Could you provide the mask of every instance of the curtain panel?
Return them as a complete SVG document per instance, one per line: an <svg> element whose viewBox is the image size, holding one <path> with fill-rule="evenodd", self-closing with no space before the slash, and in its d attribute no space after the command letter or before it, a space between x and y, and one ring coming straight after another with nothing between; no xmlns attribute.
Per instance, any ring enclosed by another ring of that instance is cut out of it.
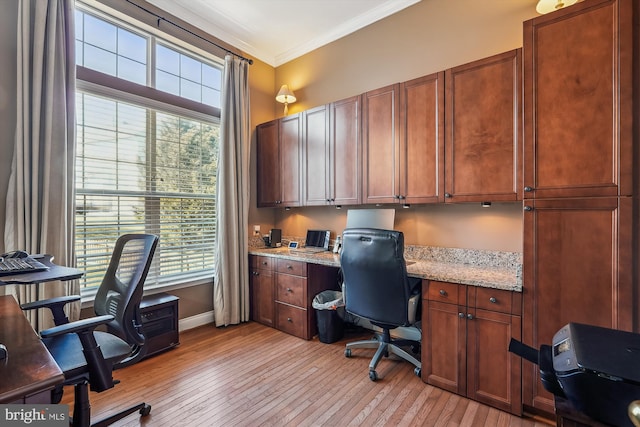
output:
<svg viewBox="0 0 640 427"><path fill-rule="evenodd" d="M248 252L249 169L250 137L250 121L248 71L248 61L227 54L223 73L219 153L217 177L216 254L213 301L215 322L217 327L249 321L250 298L249 293Z"/></svg>
<svg viewBox="0 0 640 427"><path fill-rule="evenodd" d="M60 265L74 266L74 219L75 101L74 0L19 0L17 42L17 117L14 152L6 202L6 217L4 241L6 251L22 249L32 253L46 253L55 256L54 262ZM79 293L78 281L46 283L39 287L28 285L13 286L12 292L20 304L38 299ZM53 325L50 314L28 311L27 315L33 326L40 329ZM67 314L72 320L79 317L79 304L73 304ZM35 295L38 288L40 295Z"/></svg>

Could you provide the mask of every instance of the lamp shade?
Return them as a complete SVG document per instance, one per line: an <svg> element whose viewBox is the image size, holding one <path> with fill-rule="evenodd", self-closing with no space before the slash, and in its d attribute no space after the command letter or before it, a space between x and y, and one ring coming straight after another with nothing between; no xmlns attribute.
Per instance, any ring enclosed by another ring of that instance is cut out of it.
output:
<svg viewBox="0 0 640 427"><path fill-rule="evenodd" d="M286 85L282 85L277 95L276 96L276 101L280 102L281 103L293 103L297 100L294 94L288 87L288 85L284 84Z"/></svg>
<svg viewBox="0 0 640 427"><path fill-rule="evenodd" d="M536 7L536 11L541 14L549 13L562 8L568 6L575 4L578 0L539 0Z"/></svg>

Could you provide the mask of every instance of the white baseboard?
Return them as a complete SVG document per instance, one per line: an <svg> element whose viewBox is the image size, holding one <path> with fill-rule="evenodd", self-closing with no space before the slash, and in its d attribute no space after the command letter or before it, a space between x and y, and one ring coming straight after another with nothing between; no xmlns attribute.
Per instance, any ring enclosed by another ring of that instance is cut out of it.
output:
<svg viewBox="0 0 640 427"><path fill-rule="evenodd" d="M214 323L214 314L213 310L208 312L203 313L183 319L179 319L178 326L180 332L186 330L191 329L196 327Z"/></svg>

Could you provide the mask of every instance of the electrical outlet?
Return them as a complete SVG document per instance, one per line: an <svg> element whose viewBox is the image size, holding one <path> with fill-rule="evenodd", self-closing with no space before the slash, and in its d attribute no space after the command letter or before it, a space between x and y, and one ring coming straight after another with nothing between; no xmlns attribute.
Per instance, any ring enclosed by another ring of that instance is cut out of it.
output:
<svg viewBox="0 0 640 427"><path fill-rule="evenodd" d="M254 236L260 236L260 225L254 225Z"/></svg>

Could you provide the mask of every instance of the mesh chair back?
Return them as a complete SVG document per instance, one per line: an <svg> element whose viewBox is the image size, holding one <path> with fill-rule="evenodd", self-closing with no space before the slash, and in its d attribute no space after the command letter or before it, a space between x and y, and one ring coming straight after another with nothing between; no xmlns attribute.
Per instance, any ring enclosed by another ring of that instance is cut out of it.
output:
<svg viewBox="0 0 640 427"><path fill-rule="evenodd" d="M362 317L381 327L392 328L409 325L408 310L408 303L411 293L404 257L404 242L403 233L398 231L363 228L351 228L343 231L343 245L341 255L341 267L344 279L344 295L346 312Z"/></svg>
<svg viewBox="0 0 640 427"><path fill-rule="evenodd" d="M125 234L118 238L107 270L95 297L94 310L97 315L111 314L115 318L109 325L109 331L119 336L128 342L132 346L142 346L145 340L142 331L139 307L143 294L143 286L149 270L158 241L158 236L147 234Z"/></svg>

